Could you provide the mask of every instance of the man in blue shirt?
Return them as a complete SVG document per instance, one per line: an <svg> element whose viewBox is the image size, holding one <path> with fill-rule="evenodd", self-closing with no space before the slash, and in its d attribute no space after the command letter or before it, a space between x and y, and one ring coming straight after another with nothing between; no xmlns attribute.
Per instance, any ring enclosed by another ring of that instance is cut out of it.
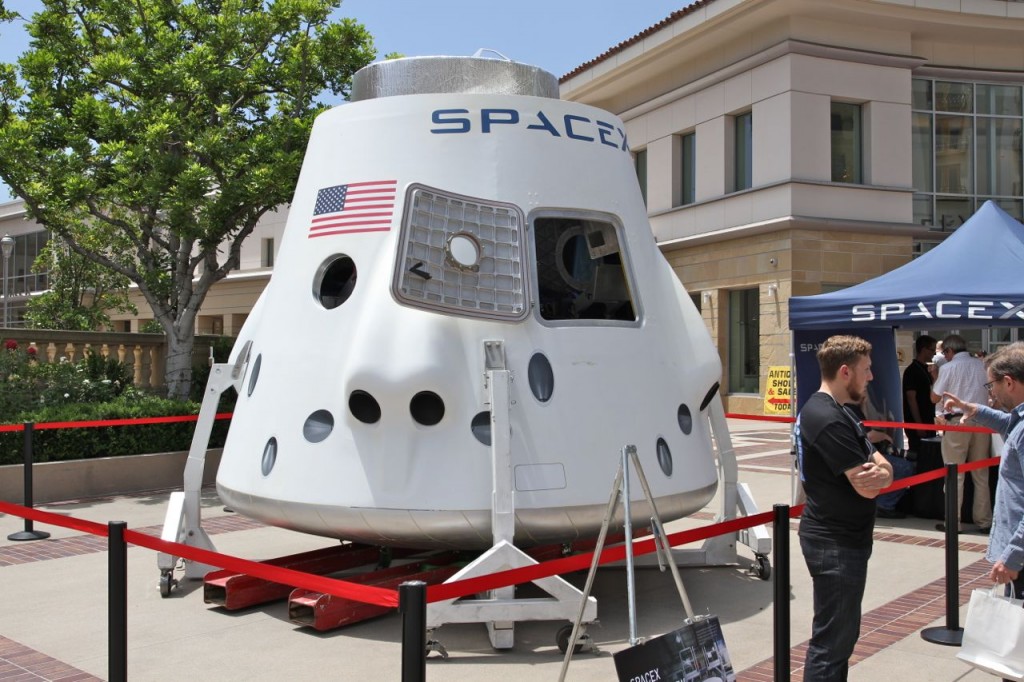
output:
<svg viewBox="0 0 1024 682"><path fill-rule="evenodd" d="M1005 440L999 471L999 483L996 494L993 524L986 558L993 564L990 577L994 583L1009 584L1006 592L1019 598L1024 597L1024 496L1024 400L1024 342L1016 342L999 350L985 359L988 382L986 386L991 397L990 403L1000 409L974 403L968 403L949 393L944 394L944 405L948 411L953 408L961 409L968 418L1001 434Z"/></svg>

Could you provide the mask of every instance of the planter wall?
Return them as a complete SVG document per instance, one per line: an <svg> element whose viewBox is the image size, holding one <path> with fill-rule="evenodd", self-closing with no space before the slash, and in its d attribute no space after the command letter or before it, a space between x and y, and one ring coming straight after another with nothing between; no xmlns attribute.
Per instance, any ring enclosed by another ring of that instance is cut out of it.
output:
<svg viewBox="0 0 1024 682"><path fill-rule="evenodd" d="M183 475L188 451L38 463L32 466L34 504L72 500L171 488L180 490L183 486ZM24 468L22 464L0 466L0 499L17 504L24 503ZM203 484L208 485L214 483L221 456L221 449L212 449L207 452Z"/></svg>

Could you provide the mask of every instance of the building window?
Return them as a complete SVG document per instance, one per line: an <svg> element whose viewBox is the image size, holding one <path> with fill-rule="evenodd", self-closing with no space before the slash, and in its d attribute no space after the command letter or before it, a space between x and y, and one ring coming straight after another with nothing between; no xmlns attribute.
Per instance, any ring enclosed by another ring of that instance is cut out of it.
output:
<svg viewBox="0 0 1024 682"><path fill-rule="evenodd" d="M831 108L831 141L832 181L836 182L862 184L862 146L861 105L832 101Z"/></svg>
<svg viewBox="0 0 1024 682"><path fill-rule="evenodd" d="M729 389L731 393L758 393L760 372L759 359L759 288L735 290L729 292Z"/></svg>
<svg viewBox="0 0 1024 682"><path fill-rule="evenodd" d="M261 267L274 267L274 238L266 238L262 240Z"/></svg>
<svg viewBox="0 0 1024 682"><path fill-rule="evenodd" d="M696 133L689 133L680 137L680 205L686 205L694 203L695 199L696 175Z"/></svg>
<svg viewBox="0 0 1024 682"><path fill-rule="evenodd" d="M734 165L733 190L738 191L752 188L752 112L747 113L738 115L734 119Z"/></svg>
<svg viewBox="0 0 1024 682"><path fill-rule="evenodd" d="M48 286L48 271L34 271L33 266L38 256L44 249L49 239L48 231L38 231L25 234L12 236L15 241L8 264L8 294L12 297L26 296L31 293L45 290ZM18 311L23 312L24 301ZM14 320L14 312L9 316ZM11 306L19 305L12 301Z"/></svg>
<svg viewBox="0 0 1024 682"><path fill-rule="evenodd" d="M645 206L647 205L647 149L634 152L634 163L640 189Z"/></svg>
<svg viewBox="0 0 1024 682"><path fill-rule="evenodd" d="M1018 220L1024 218L1024 160L1021 153L1021 131L1024 120L1022 86L924 79L914 79L912 90L913 123L912 138L913 150L914 222L939 230L949 231L958 227L985 201L990 199Z"/></svg>
<svg viewBox="0 0 1024 682"><path fill-rule="evenodd" d="M223 316L217 315L200 315L197 319L197 333L207 335L223 335Z"/></svg>

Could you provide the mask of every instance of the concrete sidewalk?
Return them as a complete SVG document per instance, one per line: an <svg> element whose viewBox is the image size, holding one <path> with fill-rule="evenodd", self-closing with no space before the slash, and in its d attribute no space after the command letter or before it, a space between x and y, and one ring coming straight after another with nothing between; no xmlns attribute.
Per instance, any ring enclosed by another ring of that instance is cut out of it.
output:
<svg viewBox="0 0 1024 682"><path fill-rule="evenodd" d="M130 680L287 680L308 678L398 680L401 674L401 618L396 614L322 634L289 623L284 603L232 613L203 604L201 583L184 583L167 600L160 597L155 553L133 546L129 551L128 621L129 675ZM23 527L21 518L0 514L0 680L104 680L107 673L106 540L57 527L36 525L52 534L49 540L13 543L5 538ZM956 648L933 645L920 638L920 629L945 623L943 538L930 518L878 521L864 604L865 617L851 680L884 679L941 681L994 679L956 660ZM741 547L741 566L680 569L695 612L718 614L738 680L772 680L772 584L750 574L751 553ZM426 667L429 680L556 680L563 660L553 638L564 622L517 623L514 650L494 652L482 625L445 625L434 634L451 653L447 661L431 656ZM790 458L787 426L762 422L729 420L743 483L748 483L762 512L790 500ZM224 511L213 490L206 491L202 510L218 552L258 560L334 545L333 541L265 526ZM616 679L612 654L626 647L629 635L625 569L601 569L593 589L601 621L589 629L599 651L575 656L567 679ZM124 519L130 529L159 533L169 491L40 505L42 509L102 523ZM685 615L670 574L647 568L636 571L638 634L649 638L679 627ZM803 645L809 635L811 612L810 581L798 550L795 521L790 530L791 559L792 679L802 680ZM961 625L971 587L985 584L984 536L967 534L960 537ZM669 531L705 525L717 510L717 499L703 514L669 525ZM580 572L567 578L581 587L587 576Z"/></svg>

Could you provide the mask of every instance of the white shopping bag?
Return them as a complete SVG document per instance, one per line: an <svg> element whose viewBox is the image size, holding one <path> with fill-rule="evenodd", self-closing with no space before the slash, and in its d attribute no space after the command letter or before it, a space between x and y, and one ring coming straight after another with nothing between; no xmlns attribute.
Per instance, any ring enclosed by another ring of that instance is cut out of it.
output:
<svg viewBox="0 0 1024 682"><path fill-rule="evenodd" d="M958 658L980 669L1000 677L1024 682L1024 600L1012 599L1003 595L1004 586L998 585L989 590L975 589L972 593L965 625L961 651L957 654Z"/></svg>

